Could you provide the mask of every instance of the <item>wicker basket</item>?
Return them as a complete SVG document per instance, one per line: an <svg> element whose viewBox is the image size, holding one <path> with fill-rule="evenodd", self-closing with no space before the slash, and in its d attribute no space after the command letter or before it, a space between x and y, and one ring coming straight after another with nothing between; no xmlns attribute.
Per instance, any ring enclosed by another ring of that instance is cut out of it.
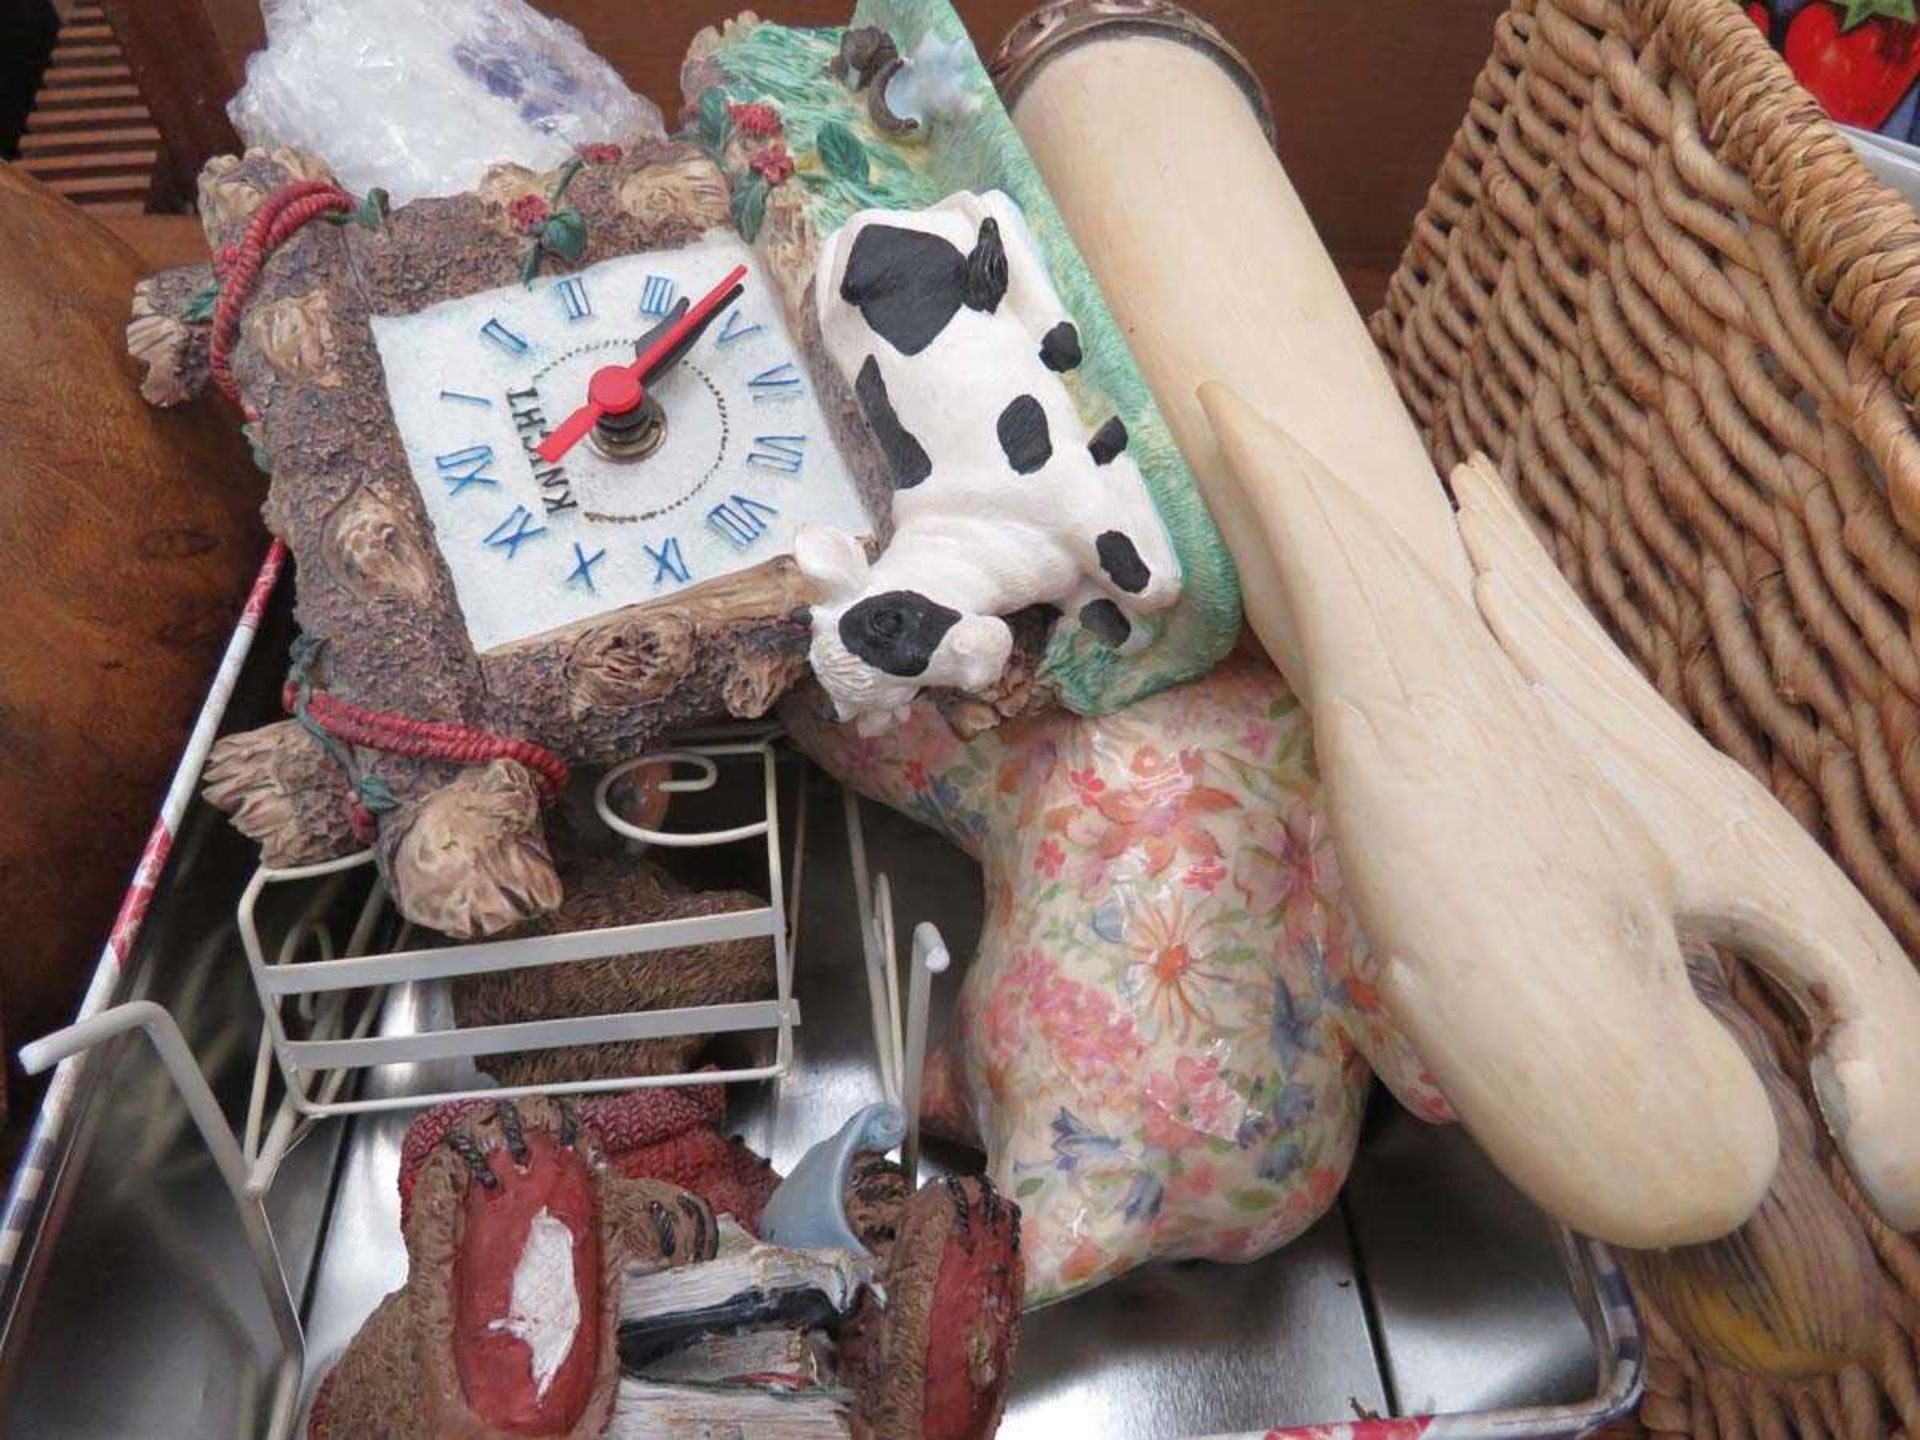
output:
<svg viewBox="0 0 1920 1440"><path fill-rule="evenodd" d="M1490 452L1525 499L1564 571L1662 692L1722 748L1750 768L1830 847L1911 952L1920 948L1920 461L1920 222L1906 202L1872 178L1734 0L1515 0L1373 330L1443 472L1476 449ZM1920 1249L1867 1219L1842 1169L1830 1163L1834 1184L1859 1210L1886 1271L1888 1303L1879 1363L1799 1388L1742 1382L1698 1362L1654 1317L1655 1367L1642 1418L1649 1431L1705 1437L1920 1437ZM1764 992L1745 984L1748 1007L1767 1009ZM1797 1039L1775 1024L1790 1064Z"/></svg>

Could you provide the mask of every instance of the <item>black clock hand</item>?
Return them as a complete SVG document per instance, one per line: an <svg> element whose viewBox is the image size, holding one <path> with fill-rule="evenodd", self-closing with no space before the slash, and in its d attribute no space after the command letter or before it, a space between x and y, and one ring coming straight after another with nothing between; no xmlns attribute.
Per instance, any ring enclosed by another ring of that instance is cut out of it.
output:
<svg viewBox="0 0 1920 1440"><path fill-rule="evenodd" d="M644 355L656 342L684 316L691 303L689 297L682 296L659 321L635 342L635 357Z"/></svg>
<svg viewBox="0 0 1920 1440"><path fill-rule="evenodd" d="M685 336L702 334L716 313L733 303L742 294L746 265L738 265L701 299L658 335L658 339L629 366L612 365L600 367L589 380L586 402L570 414L535 447L535 453L552 465L609 416L633 416L646 402L645 385L668 357L678 358Z"/></svg>
<svg viewBox="0 0 1920 1440"><path fill-rule="evenodd" d="M640 378L649 382L657 379L672 369L720 316L725 313L744 291L744 284L736 283L693 328L687 331L675 345L648 366ZM640 342L636 354L645 355L650 347L649 342L664 333L664 327L674 324L685 312L688 302L683 298L676 306L674 311Z"/></svg>

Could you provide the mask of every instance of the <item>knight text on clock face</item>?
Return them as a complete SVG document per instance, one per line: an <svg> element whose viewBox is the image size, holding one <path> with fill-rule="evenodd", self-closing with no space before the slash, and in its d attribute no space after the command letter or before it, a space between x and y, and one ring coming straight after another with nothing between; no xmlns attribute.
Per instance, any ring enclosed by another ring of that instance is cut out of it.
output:
<svg viewBox="0 0 1920 1440"><path fill-rule="evenodd" d="M471 295L407 316L373 318L393 414L476 651L482 653L626 606L647 603L789 552L796 527L812 521L864 535L871 529L851 474L832 440L777 301L747 249L733 236L716 233L684 249L623 256L580 271ZM635 361L637 345L737 265L748 266L744 292L671 369L646 387L652 422L646 445L621 449L589 441L551 463L534 448L585 400L595 371Z"/></svg>

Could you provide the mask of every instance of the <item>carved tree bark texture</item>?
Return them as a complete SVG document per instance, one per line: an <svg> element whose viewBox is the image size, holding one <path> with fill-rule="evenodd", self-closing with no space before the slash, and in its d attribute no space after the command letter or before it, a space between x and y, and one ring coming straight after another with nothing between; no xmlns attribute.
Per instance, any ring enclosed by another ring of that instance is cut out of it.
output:
<svg viewBox="0 0 1920 1440"><path fill-rule="evenodd" d="M1024 1270L1020 1260L1020 1205L1002 1197L985 1177L948 1177L927 1183L892 1214L884 1270L885 1309L869 1302L842 1343L857 1397L858 1434L878 1440L992 1440L1004 1412L1017 1351L1018 1321L1024 1297Z"/></svg>
<svg viewBox="0 0 1920 1440"><path fill-rule="evenodd" d="M69 1020L140 850L191 721L266 543L257 516L261 480L228 414L207 403L163 415L144 404L123 344L127 297L141 274L137 256L78 210L12 169L0 165L0 508L0 801L0 911L9 927L0 1003L8 1050Z"/></svg>
<svg viewBox="0 0 1920 1440"><path fill-rule="evenodd" d="M209 326L190 322L185 316L195 298L214 283L211 264L196 264L169 270L140 282L134 290L127 333L128 354L146 370L140 393L153 405L164 408L185 403L200 395L209 381Z"/></svg>
<svg viewBox="0 0 1920 1440"><path fill-rule="evenodd" d="M307 865L345 856L360 848L346 788L337 763L313 734L291 719L223 738L214 744L201 777L206 801L228 815L236 828L261 846L261 863L278 869Z"/></svg>

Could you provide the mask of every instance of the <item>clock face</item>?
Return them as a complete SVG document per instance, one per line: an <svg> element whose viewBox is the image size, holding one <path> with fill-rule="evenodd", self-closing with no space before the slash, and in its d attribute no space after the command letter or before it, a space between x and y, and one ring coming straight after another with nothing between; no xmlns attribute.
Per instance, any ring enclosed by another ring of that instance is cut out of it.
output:
<svg viewBox="0 0 1920 1440"><path fill-rule="evenodd" d="M466 296L411 315L372 318L393 414L476 652L491 650L623 607L654 601L790 552L795 528L810 521L865 536L871 528L852 475L834 445L772 287L739 239L719 231L686 248L618 257L583 270ZM638 342L684 299L697 300L738 264L748 266L745 292L672 369L646 387L663 420L644 458L621 458L588 439L551 464L533 449L587 398L590 378L601 367L632 363Z"/></svg>

